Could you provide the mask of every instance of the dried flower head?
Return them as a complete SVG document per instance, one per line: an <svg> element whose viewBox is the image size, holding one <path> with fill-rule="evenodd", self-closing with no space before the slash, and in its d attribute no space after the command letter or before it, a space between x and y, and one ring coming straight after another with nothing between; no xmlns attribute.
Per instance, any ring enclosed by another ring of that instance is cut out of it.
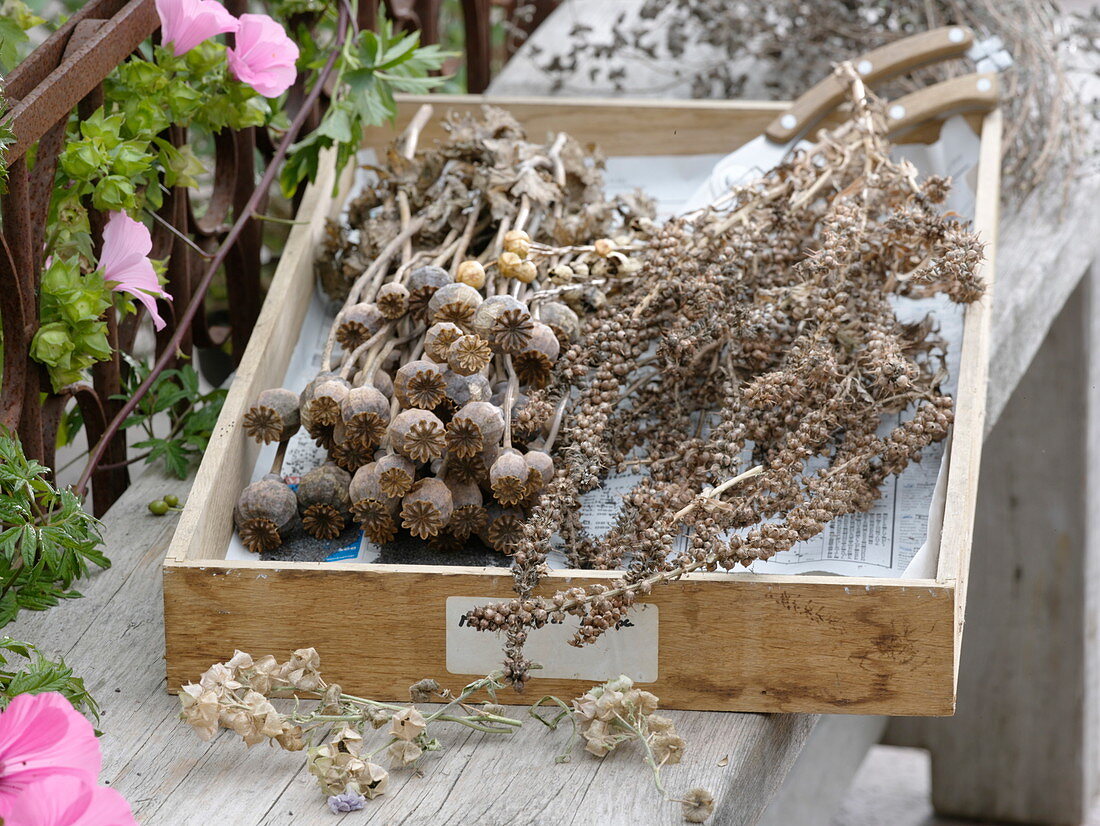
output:
<svg viewBox="0 0 1100 826"><path fill-rule="evenodd" d="M519 451L510 449L503 452L490 467L489 474L491 487L495 498L504 506L517 505L527 497L527 487L529 468Z"/></svg>
<svg viewBox="0 0 1100 826"><path fill-rule="evenodd" d="M560 351L559 340L549 326L540 322L532 322L529 338L513 359L514 368L520 381L538 388L544 387L550 381L552 369Z"/></svg>
<svg viewBox="0 0 1100 826"><path fill-rule="evenodd" d="M336 376L318 384L313 391L307 409L309 420L317 425L334 427L341 419L340 405L350 390L349 382Z"/></svg>
<svg viewBox="0 0 1100 826"><path fill-rule="evenodd" d="M424 353L434 361L440 363L446 363L451 345L465 335L462 328L451 322L439 322L432 325L427 331L424 338Z"/></svg>
<svg viewBox="0 0 1100 826"><path fill-rule="evenodd" d="M336 323L336 338L345 351L350 352L376 334L385 323L386 317L375 303L369 302L363 302L349 307L341 313Z"/></svg>
<svg viewBox="0 0 1100 826"><path fill-rule="evenodd" d="M483 289L486 281L486 274L483 265L475 259L469 259L460 263L457 269L455 280L459 283L465 284L477 290Z"/></svg>
<svg viewBox="0 0 1100 826"><path fill-rule="evenodd" d="M428 462L443 455L445 448L445 428L441 420L429 411L417 409L401 411L392 421L388 430L390 442L395 451L416 462Z"/></svg>
<svg viewBox="0 0 1100 826"><path fill-rule="evenodd" d="M273 388L261 392L255 403L245 414L243 421L245 432L254 440L261 443L279 442L288 440L300 428L299 395L284 388Z"/></svg>
<svg viewBox="0 0 1100 826"><path fill-rule="evenodd" d="M296 493L303 528L317 539L332 539L339 535L345 526L351 503L348 490L351 480L349 473L333 464L326 464L309 471L301 477Z"/></svg>
<svg viewBox="0 0 1100 826"><path fill-rule="evenodd" d="M345 431L345 439L356 442L369 450L381 444L389 419L389 402L379 389L373 386L354 387L341 403L341 418Z"/></svg>
<svg viewBox="0 0 1100 826"><path fill-rule="evenodd" d="M449 348L447 354L447 362L451 369L460 375L467 376L478 373L486 368L490 363L493 355L489 343L476 334L470 334L458 338Z"/></svg>
<svg viewBox="0 0 1100 826"><path fill-rule="evenodd" d="M406 528L414 536L425 539L435 536L448 524L453 512L453 506L450 490L442 480L435 478L427 478L418 482L408 494L403 498L401 511L402 527Z"/></svg>
<svg viewBox="0 0 1100 826"><path fill-rule="evenodd" d="M408 311L409 299L409 291L403 284L396 282L388 282L380 287L374 301L382 315L389 320L397 320L403 317Z"/></svg>
<svg viewBox="0 0 1100 826"><path fill-rule="evenodd" d="M234 522L242 542L248 550L257 553L268 551L280 546L284 540L298 524L297 501L294 493L278 475L269 474L260 480L249 485L242 491L234 511Z"/></svg>
<svg viewBox="0 0 1100 826"><path fill-rule="evenodd" d="M446 270L436 266L423 266L411 270L407 283L409 291L408 310L415 318L421 319L426 316L428 303L438 289L453 282L450 275Z"/></svg>
<svg viewBox="0 0 1100 826"><path fill-rule="evenodd" d="M497 443L504 434L504 415L500 407L487 402L470 402L456 412L447 427L446 440L447 450L456 457L461 458L471 457L481 452L486 446Z"/></svg>
<svg viewBox="0 0 1100 826"><path fill-rule="evenodd" d="M446 382L443 365L424 359L407 362L397 370L394 379L394 394L403 407L430 410L438 406L445 398Z"/></svg>
<svg viewBox="0 0 1100 826"><path fill-rule="evenodd" d="M409 706L395 713L391 718L390 735L398 740L415 741L427 728L427 722L421 713L413 706Z"/></svg>
<svg viewBox="0 0 1100 826"><path fill-rule="evenodd" d="M414 484L416 467L414 463L404 456L396 454L389 454L380 458L377 463L379 486L383 493L390 497L400 498L407 494Z"/></svg>
<svg viewBox="0 0 1100 826"><path fill-rule="evenodd" d="M482 302L482 295L471 286L460 283L454 283L443 286L433 294L428 304L428 316L433 323L446 322L454 323L465 330L469 327L476 311Z"/></svg>
<svg viewBox="0 0 1100 826"><path fill-rule="evenodd" d="M703 823L713 814L715 803L713 796L709 791L700 787L696 787L688 791L681 800L682 813L685 820L692 823Z"/></svg>

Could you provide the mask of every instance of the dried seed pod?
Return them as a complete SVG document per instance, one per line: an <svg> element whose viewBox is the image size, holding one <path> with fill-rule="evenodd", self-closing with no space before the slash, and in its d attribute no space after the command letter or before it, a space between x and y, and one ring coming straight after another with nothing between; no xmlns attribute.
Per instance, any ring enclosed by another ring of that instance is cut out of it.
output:
<svg viewBox="0 0 1100 826"><path fill-rule="evenodd" d="M386 319L397 320L403 317L408 310L410 292L403 284L395 282L388 282L380 287L376 296L375 301L379 310Z"/></svg>
<svg viewBox="0 0 1100 826"><path fill-rule="evenodd" d="M352 501L352 515L370 541L381 545L392 541L397 532L396 516L400 507L400 498L386 493L381 482L382 471L378 462L374 462L360 468L353 478L349 487L349 495Z"/></svg>
<svg viewBox="0 0 1100 826"><path fill-rule="evenodd" d="M336 339L346 352L350 352L370 338L381 329L387 319L376 304L368 302L363 302L352 306L342 312L337 320Z"/></svg>
<svg viewBox="0 0 1100 826"><path fill-rule="evenodd" d="M484 287L486 280L486 274L483 265L475 259L471 259L461 262L457 269L455 280L459 283L467 284L475 289L479 290Z"/></svg>
<svg viewBox="0 0 1100 826"><path fill-rule="evenodd" d="M472 401L487 401L492 394L488 380L483 375L464 376L449 370L446 374L447 382L445 407L450 410L456 410Z"/></svg>
<svg viewBox="0 0 1100 826"><path fill-rule="evenodd" d="M425 359L421 359L407 363L398 369L394 378L394 394L403 407L432 410L444 400L446 387L445 368L441 365Z"/></svg>
<svg viewBox="0 0 1100 826"><path fill-rule="evenodd" d="M482 302L482 295L471 286L459 283L452 283L439 288L430 298L428 306L428 317L433 322L451 322L465 329L471 324L475 312Z"/></svg>
<svg viewBox="0 0 1100 826"><path fill-rule="evenodd" d="M424 343L424 353L434 361L440 363L447 363L449 350L452 344L464 335L462 328L451 322L442 322L431 325L425 334Z"/></svg>
<svg viewBox="0 0 1100 826"><path fill-rule="evenodd" d="M255 403L246 413L243 420L245 432L257 442L266 443L286 441L300 428L299 395L285 388L272 388L261 392Z"/></svg>
<svg viewBox="0 0 1100 826"><path fill-rule="evenodd" d="M441 480L436 478L421 479L403 499L401 511L402 524L412 535L421 539L427 539L437 535L450 521L453 511L453 505L450 488Z"/></svg>
<svg viewBox="0 0 1100 826"><path fill-rule="evenodd" d="M344 440L354 441L371 451L380 444L384 436L389 421L390 409L389 401L375 386L354 387L341 403L341 418L345 429Z"/></svg>
<svg viewBox="0 0 1100 826"><path fill-rule="evenodd" d="M468 482L477 484L487 478L488 468L480 454L469 457L460 457L448 455L447 476L457 482Z"/></svg>
<svg viewBox="0 0 1100 826"><path fill-rule="evenodd" d="M400 412L389 425L388 434L391 445L396 452L416 462L427 462L442 455L445 448L445 428L440 419L430 412L419 409L411 409Z"/></svg>
<svg viewBox="0 0 1100 826"><path fill-rule="evenodd" d="M373 447L346 437L346 428L341 421L333 428L333 438L334 444L328 449L331 458L339 467L350 473L354 473L361 467L369 463L373 457Z"/></svg>
<svg viewBox="0 0 1100 826"><path fill-rule="evenodd" d="M457 538L464 541L484 527L488 518L480 488L476 483L468 481L459 481L448 478L447 483L451 491L453 511L448 527L449 531Z"/></svg>
<svg viewBox="0 0 1100 826"><path fill-rule="evenodd" d="M333 377L317 385L306 408L306 412L311 423L323 426L333 426L340 421L340 404L347 395L350 389L349 382L339 377Z"/></svg>
<svg viewBox="0 0 1100 826"><path fill-rule="evenodd" d="M452 343L447 353L447 362L451 369L460 375L467 376L479 373L490 364L492 357L492 350L489 343L476 334L463 335Z"/></svg>
<svg viewBox="0 0 1100 826"><path fill-rule="evenodd" d="M549 326L540 322L532 322L532 330L529 338L520 351L513 356L513 363L516 374L521 383L540 388L549 383L553 366L560 352L560 342Z"/></svg>
<svg viewBox="0 0 1100 826"><path fill-rule="evenodd" d="M551 283L556 286L564 286L572 283L575 276L574 270L568 264L558 264L550 269L549 276Z"/></svg>
<svg viewBox="0 0 1100 826"><path fill-rule="evenodd" d="M529 255L531 238L527 232L523 230L511 230L505 233L503 240L503 248L508 252L515 254L521 259L525 259Z"/></svg>
<svg viewBox="0 0 1100 826"><path fill-rule="evenodd" d="M497 265L501 275L506 278L510 278L514 277L514 269L523 261L516 253L507 251L501 254L497 260Z"/></svg>
<svg viewBox="0 0 1100 826"><path fill-rule="evenodd" d="M349 473L333 464L328 463L309 471L301 477L296 494L303 527L308 533L319 539L332 539L339 535L345 526L351 503L348 490L351 480Z"/></svg>
<svg viewBox="0 0 1100 826"><path fill-rule="evenodd" d="M504 414L500 407L486 402L472 402L465 405L455 413L447 427L446 440L447 450L456 457L463 458L471 457L483 451L487 445L496 444L504 434Z"/></svg>
<svg viewBox="0 0 1100 826"><path fill-rule="evenodd" d="M294 493L278 474L268 474L260 480L249 485L240 494L234 512L234 523L243 545L252 553L260 553L278 548L298 524L297 500Z"/></svg>
<svg viewBox="0 0 1100 826"><path fill-rule="evenodd" d="M377 459L377 469L380 488L386 496L399 498L407 494L415 482L416 466L409 458L396 454L387 454Z"/></svg>
<svg viewBox="0 0 1100 826"><path fill-rule="evenodd" d="M536 471L538 475L536 480L529 477L529 482L535 482L538 486L532 491L528 485L528 496L547 485L553 479L555 471L554 461L550 455L540 450L530 450L522 456L525 462L531 470Z"/></svg>
<svg viewBox="0 0 1100 826"><path fill-rule="evenodd" d="M436 266L421 266L410 271L407 283L409 291L408 310L414 317L421 318L425 315L428 303L434 293L440 288L453 282L450 275L446 270Z"/></svg>
<svg viewBox="0 0 1100 826"><path fill-rule="evenodd" d="M538 277L538 271L536 266L533 261L524 260L511 269L511 277L523 283L528 284L532 283Z"/></svg>
<svg viewBox="0 0 1100 826"><path fill-rule="evenodd" d="M517 449L507 449L492 464L489 471L490 485L495 498L503 505L508 506L517 504L523 501L527 495L527 483L530 469Z"/></svg>
<svg viewBox="0 0 1100 826"><path fill-rule="evenodd" d="M488 333L488 339L495 351L506 353L519 353L527 343L533 330L533 324L529 311L524 307L520 309L513 309L505 310L493 323Z"/></svg>
<svg viewBox="0 0 1100 826"><path fill-rule="evenodd" d="M478 533L484 542L498 552L510 553L522 539L524 518L523 512L513 508L502 508L492 504L487 510L487 523Z"/></svg>
<svg viewBox="0 0 1100 826"><path fill-rule="evenodd" d="M556 301L548 301L539 305L539 317L554 333L563 348L571 343L577 341L580 335L580 322L576 313L563 303Z"/></svg>
<svg viewBox="0 0 1100 826"><path fill-rule="evenodd" d="M594 249L596 254L602 258L606 258L614 252L616 248L615 242L608 238L599 238L594 243Z"/></svg>
<svg viewBox="0 0 1100 826"><path fill-rule="evenodd" d="M500 316L508 310L517 310L528 311L527 305L511 295L503 294L491 296L483 301L481 305L475 313L472 325L474 331L484 339L488 340L490 331Z"/></svg>
<svg viewBox="0 0 1100 826"><path fill-rule="evenodd" d="M387 399L392 399L394 391L393 382L389 374L381 368L377 368L371 382Z"/></svg>

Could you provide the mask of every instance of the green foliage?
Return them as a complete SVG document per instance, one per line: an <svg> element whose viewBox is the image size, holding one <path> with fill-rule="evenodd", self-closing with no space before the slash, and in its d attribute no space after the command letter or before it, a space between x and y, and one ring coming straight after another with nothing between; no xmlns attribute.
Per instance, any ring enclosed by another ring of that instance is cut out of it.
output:
<svg viewBox="0 0 1100 826"><path fill-rule="evenodd" d="M149 438L135 443L134 447L148 450L145 462L150 463L163 459L166 469L181 479L187 477L194 462L200 458L210 439L227 391L221 388L205 393L200 392L198 376L192 365L188 364L177 370L168 370L161 373L139 403L137 411L124 422L124 428L142 427ZM130 359L131 369L126 393L119 398L129 398L133 391L150 373L150 368L144 364ZM157 436L154 430L154 418L161 413L168 415L169 431L164 437Z"/></svg>
<svg viewBox="0 0 1100 826"><path fill-rule="evenodd" d="M83 679L76 676L71 668L60 657L55 661L45 657L36 646L4 636L0 640L0 709L6 708L11 699L20 694L60 693L68 699L77 710L89 715L98 723L100 712L99 706L87 690ZM19 659L12 663L12 656Z"/></svg>
<svg viewBox="0 0 1100 826"><path fill-rule="evenodd" d="M337 171L341 170L356 154L364 128L392 120L396 113L395 92L424 93L443 85L445 78L429 75L442 67L444 60L453 55L434 45L420 47L419 33L394 33L391 22L382 18L379 32L362 31L356 40L349 40L341 54L335 93L322 121L316 130L293 146L280 174L280 185L284 195L290 199L304 180L315 180L322 150L333 146L337 147ZM325 56L319 53L315 56L306 55L307 63L319 65Z"/></svg>
<svg viewBox="0 0 1100 826"><path fill-rule="evenodd" d="M111 355L106 322L102 320L103 313L111 305L112 293L98 270L86 275L82 274L79 261L75 256L68 258L54 257L42 276L40 318L41 323L31 343L31 354L34 359L46 365L54 392L81 379L84 371L97 361L105 360Z"/></svg>
<svg viewBox="0 0 1100 826"><path fill-rule="evenodd" d="M55 489L46 478L48 470L37 462L27 459L18 440L5 430L0 430L0 628L12 621L20 610L43 610L57 604L59 600L81 596L71 585L89 573L89 563L105 569L110 564L99 548L101 541L99 522L82 508L79 498L72 491Z"/></svg>
<svg viewBox="0 0 1100 826"><path fill-rule="evenodd" d="M1 0L0 5L0 74L9 72L22 58L29 41L27 30L45 22L44 19L34 14L22 0Z"/></svg>

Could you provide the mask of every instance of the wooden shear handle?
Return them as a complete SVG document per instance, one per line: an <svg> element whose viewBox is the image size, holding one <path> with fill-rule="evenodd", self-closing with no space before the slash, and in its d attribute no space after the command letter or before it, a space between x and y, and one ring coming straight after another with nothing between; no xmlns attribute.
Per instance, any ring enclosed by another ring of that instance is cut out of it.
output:
<svg viewBox="0 0 1100 826"><path fill-rule="evenodd" d="M887 120L890 137L895 138L928 121L963 113L992 111L999 103L999 84L997 73L975 73L954 78L926 87L897 99L887 106Z"/></svg>
<svg viewBox="0 0 1100 826"><path fill-rule="evenodd" d="M974 34L968 27L950 26L935 29L908 37L878 48L851 62L868 85L904 74L921 66L964 54L974 43ZM783 144L805 134L817 123L842 102L848 90L848 84L837 75L830 75L798 98L784 114L776 118L763 132L769 140Z"/></svg>

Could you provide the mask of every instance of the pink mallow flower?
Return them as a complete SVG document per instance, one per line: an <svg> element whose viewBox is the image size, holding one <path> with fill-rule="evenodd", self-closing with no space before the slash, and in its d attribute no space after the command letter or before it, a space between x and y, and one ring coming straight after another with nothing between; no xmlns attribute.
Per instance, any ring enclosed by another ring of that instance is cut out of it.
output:
<svg viewBox="0 0 1100 826"><path fill-rule="evenodd" d="M295 64L299 55L299 50L280 24L266 14L243 14L239 19L240 26L235 36L235 48L227 48L227 61L232 75L265 97L272 98L279 96L292 85L296 77Z"/></svg>
<svg viewBox="0 0 1100 826"><path fill-rule="evenodd" d="M216 0L156 0L155 4L161 22L162 42L171 45L174 55L179 57L204 41L221 33L235 32L238 27L238 20Z"/></svg>
<svg viewBox="0 0 1100 826"><path fill-rule="evenodd" d="M55 775L29 785L4 818L4 826L138 826L127 800L115 790L78 777Z"/></svg>
<svg viewBox="0 0 1100 826"><path fill-rule="evenodd" d="M92 725L60 693L44 693L39 695L19 694L0 715L0 815L6 822L13 805L37 782L51 777L66 776L94 785L101 765L101 753Z"/></svg>
<svg viewBox="0 0 1100 826"><path fill-rule="evenodd" d="M152 248L152 239L149 231L144 224L131 218L124 212L115 211L111 213L103 232L103 242L99 265L103 272L106 281L111 282L114 290L128 293L145 306L151 317L157 330L163 329L166 324L157 311L156 298L172 299L161 287L148 256Z"/></svg>

